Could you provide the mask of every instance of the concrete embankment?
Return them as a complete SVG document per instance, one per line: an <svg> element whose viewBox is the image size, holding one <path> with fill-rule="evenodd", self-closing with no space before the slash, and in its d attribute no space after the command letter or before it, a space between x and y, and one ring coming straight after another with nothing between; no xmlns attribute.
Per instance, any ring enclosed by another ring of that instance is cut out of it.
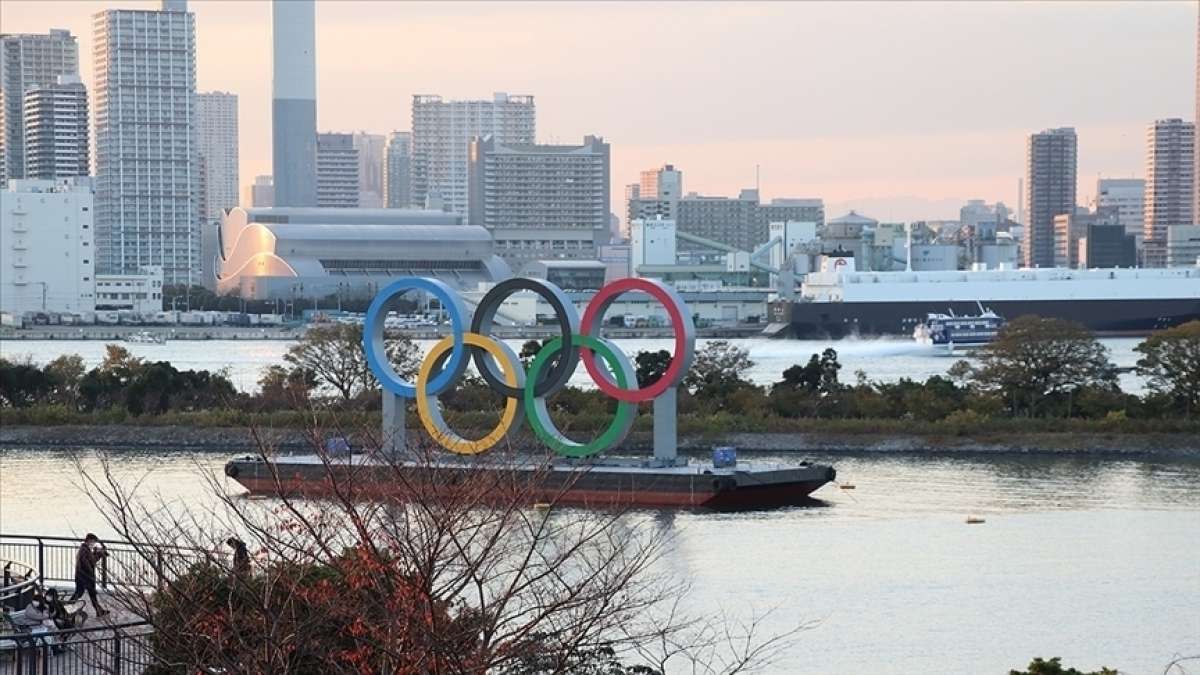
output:
<svg viewBox="0 0 1200 675"><path fill-rule="evenodd" d="M834 433L734 433L710 437L681 437L680 445L683 452L706 454L716 445L730 445L742 452L803 455L807 453L988 454L1077 454L1200 460L1200 437L1183 433L1119 434L1091 433L1045 433L938 436L904 434ZM259 442L283 452L307 451L313 447L312 435L307 430L260 428L254 430L232 427L133 426L4 426L0 427L0 448L83 448L245 452L255 449ZM622 451L638 453L651 451L648 434L633 434ZM516 439L517 446L535 447L531 439Z"/></svg>

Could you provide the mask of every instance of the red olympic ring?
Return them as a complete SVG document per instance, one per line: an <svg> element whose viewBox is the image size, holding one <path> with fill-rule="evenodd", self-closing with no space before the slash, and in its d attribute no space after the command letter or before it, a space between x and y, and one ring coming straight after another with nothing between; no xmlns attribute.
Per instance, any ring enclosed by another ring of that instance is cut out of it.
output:
<svg viewBox="0 0 1200 675"><path fill-rule="evenodd" d="M621 389L605 371L598 367L593 351L584 347L580 349L581 358L590 376L602 392L620 401L633 403L642 402L656 398L670 388L678 385L691 363L694 344L694 327L691 316L684 313L682 301L674 291L660 282L642 278L626 278L611 282L600 289L588 304L581 321L581 328L584 335L599 337L604 313L617 297L626 292L639 291L651 296L663 306L668 314L675 334L675 349L671 362L661 378L646 388Z"/></svg>

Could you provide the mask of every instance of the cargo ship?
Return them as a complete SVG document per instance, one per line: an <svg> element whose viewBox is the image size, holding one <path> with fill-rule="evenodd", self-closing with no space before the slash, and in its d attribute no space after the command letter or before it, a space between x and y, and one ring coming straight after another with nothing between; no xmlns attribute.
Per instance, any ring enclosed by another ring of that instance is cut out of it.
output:
<svg viewBox="0 0 1200 675"><path fill-rule="evenodd" d="M823 256L818 270L807 275L796 300L775 302L771 307L771 323L784 327L779 336L806 339L840 338L850 336L912 335L916 326L933 313L970 314L980 303L1010 321L1025 314L1076 321L1100 336L1142 335L1200 318L1200 266L1153 269L1009 269L954 271L855 271L853 257Z"/></svg>
<svg viewBox="0 0 1200 675"><path fill-rule="evenodd" d="M402 500L430 489L452 491L466 482L489 481L500 487L520 486L516 494L531 504L549 504L588 507L682 508L726 511L811 505L811 493L837 478L833 467L802 462L793 466L739 462L727 466L681 461L669 466L654 466L654 460L601 459L590 462L556 460L548 464L516 461L458 460L378 462L365 455L329 460L313 454L281 457L267 461L255 456L238 457L226 463L225 474L256 496L285 494L317 498L329 495L335 482L330 480L331 471L342 490L351 485L365 498L376 495ZM495 494L515 494L498 490Z"/></svg>

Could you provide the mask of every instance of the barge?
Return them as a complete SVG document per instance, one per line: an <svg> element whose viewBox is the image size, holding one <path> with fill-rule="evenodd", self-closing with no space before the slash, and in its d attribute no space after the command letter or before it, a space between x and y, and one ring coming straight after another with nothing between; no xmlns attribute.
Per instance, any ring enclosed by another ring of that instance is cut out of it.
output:
<svg viewBox="0 0 1200 675"><path fill-rule="evenodd" d="M430 494L449 493L467 483L508 489L495 494L518 494L531 505L540 503L586 507L687 508L718 510L762 509L813 504L812 493L837 477L833 467L805 462L789 465L739 462L731 466L684 462L666 466L654 466L654 461L604 459L590 462L556 460L550 463L495 460L475 461L376 461L367 455L330 459L314 455L299 455L266 460L255 456L241 456L226 463L225 474L255 495L270 497L282 494L318 498L330 495L335 486L342 490L352 489L364 499L376 497L404 500Z"/></svg>

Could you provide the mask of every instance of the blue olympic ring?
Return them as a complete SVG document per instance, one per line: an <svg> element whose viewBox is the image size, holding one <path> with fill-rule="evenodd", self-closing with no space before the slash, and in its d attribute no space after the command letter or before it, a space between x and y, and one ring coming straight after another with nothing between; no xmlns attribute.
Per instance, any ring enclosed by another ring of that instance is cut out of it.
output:
<svg viewBox="0 0 1200 675"><path fill-rule="evenodd" d="M387 358L384 337L385 319L393 300L404 293L415 290L424 291L436 297L449 314L454 341L449 359L439 375L426 384L425 394L435 395L445 390L460 377L467 365L467 349L464 340L466 310L463 301L451 287L439 280L417 277L403 277L382 288L372 302L367 312L364 323L364 350L369 367L386 390L404 398L415 399L418 394L415 385L401 380Z"/></svg>

